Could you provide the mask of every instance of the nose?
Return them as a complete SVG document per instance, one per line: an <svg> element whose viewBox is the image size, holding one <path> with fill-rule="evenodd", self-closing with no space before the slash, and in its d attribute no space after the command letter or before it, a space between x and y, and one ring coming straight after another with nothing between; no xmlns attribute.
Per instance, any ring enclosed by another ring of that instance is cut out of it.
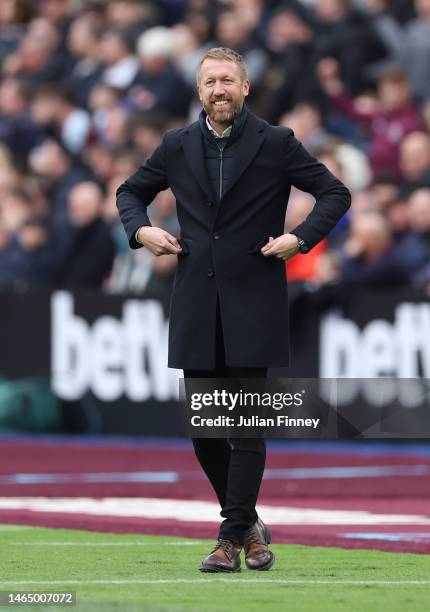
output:
<svg viewBox="0 0 430 612"><path fill-rule="evenodd" d="M216 81L214 89L214 95L217 96L223 95L225 92L225 88L223 83L221 82L223 81Z"/></svg>

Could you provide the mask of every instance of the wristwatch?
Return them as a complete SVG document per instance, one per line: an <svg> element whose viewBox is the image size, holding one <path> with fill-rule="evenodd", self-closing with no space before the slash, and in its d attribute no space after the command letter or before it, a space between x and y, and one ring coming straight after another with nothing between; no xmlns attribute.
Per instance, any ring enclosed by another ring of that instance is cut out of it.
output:
<svg viewBox="0 0 430 612"><path fill-rule="evenodd" d="M309 246L307 244L303 239L296 235L296 236L298 240L298 244L299 252L303 254L305 254L309 252L310 250Z"/></svg>
<svg viewBox="0 0 430 612"><path fill-rule="evenodd" d="M142 226L135 232L135 240L139 245L144 246L146 246L139 240L138 235L140 230Z"/></svg>

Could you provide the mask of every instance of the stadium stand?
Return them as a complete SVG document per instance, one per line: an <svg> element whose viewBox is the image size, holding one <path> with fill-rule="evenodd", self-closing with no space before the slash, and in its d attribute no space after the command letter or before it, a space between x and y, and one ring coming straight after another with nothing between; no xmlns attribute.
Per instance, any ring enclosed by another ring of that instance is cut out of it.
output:
<svg viewBox="0 0 430 612"><path fill-rule="evenodd" d="M291 261L292 278L320 285L341 281L398 283L429 291L430 181L429 106L430 1L386 0L188 0L85 0L11 0L0 5L0 287L6 289L34 287L100 287L112 293L167 294L174 276L175 260L129 251L119 224L114 203L115 188L155 149L165 129L183 125L196 119L200 107L194 92L195 67L204 49L219 45L232 46L244 55L252 83L249 108L274 124L290 125L309 150L340 176L353 193L353 205L347 219L312 257L312 266ZM159 195L152 209L153 221L172 232L177 231L174 197L169 193ZM291 207L308 214L301 193L292 194ZM381 248L372 249L372 235ZM92 261L91 271L82 261Z"/></svg>

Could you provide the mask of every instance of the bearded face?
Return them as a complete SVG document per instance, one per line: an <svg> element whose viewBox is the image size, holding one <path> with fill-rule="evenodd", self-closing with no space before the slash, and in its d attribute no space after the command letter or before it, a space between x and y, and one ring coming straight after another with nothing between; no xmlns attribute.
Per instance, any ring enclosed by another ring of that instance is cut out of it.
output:
<svg viewBox="0 0 430 612"><path fill-rule="evenodd" d="M244 79L239 67L235 62L227 60L220 60L209 58L203 62L200 71L198 89L201 102L213 126L222 128L231 125L235 117L239 115L243 106L244 98L249 94L249 81Z"/></svg>

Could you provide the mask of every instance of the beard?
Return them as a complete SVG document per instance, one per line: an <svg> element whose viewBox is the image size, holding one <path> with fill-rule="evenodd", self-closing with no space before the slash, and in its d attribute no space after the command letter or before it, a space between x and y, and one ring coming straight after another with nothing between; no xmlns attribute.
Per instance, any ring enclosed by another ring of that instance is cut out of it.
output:
<svg viewBox="0 0 430 612"><path fill-rule="evenodd" d="M222 125L228 126L232 124L234 119L239 116L243 106L244 97L240 98L241 99L221 98L220 100L226 100L230 103L224 108L215 106L214 102L219 100L205 101L203 107L210 120Z"/></svg>

